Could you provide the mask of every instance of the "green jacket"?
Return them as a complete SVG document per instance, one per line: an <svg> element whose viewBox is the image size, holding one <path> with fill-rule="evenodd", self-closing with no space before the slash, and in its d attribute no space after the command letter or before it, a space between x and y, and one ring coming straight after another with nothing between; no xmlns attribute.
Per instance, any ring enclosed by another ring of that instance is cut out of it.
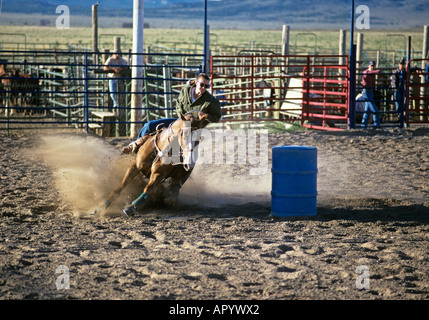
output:
<svg viewBox="0 0 429 320"><path fill-rule="evenodd" d="M198 110L209 114L208 121L211 122L218 122L221 117L221 111L220 104L219 100L206 91L195 101L192 104L191 95L191 91L192 87L195 87L195 84L187 84L181 91L177 100L176 107L176 111L179 116L186 113L194 110Z"/></svg>

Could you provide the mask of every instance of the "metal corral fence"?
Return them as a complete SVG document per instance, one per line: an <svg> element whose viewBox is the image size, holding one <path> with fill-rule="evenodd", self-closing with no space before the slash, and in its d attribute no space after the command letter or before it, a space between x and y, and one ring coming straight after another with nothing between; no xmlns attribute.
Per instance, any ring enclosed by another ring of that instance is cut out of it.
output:
<svg viewBox="0 0 429 320"><path fill-rule="evenodd" d="M333 130L348 128L348 57L335 55L289 55L285 56L272 54L256 55L245 52L238 56L211 56L211 71L213 82L212 92L221 102L223 113L223 121L235 122L252 121L279 121L292 122L299 121L304 127Z"/></svg>
<svg viewBox="0 0 429 320"><path fill-rule="evenodd" d="M105 60L109 57L105 54L83 51L32 51L0 50L0 76L2 74L0 92L0 129L10 130L14 129L68 127L85 128L106 136L130 136L131 110L131 94L142 94L143 104L143 118L133 123L141 123L158 118L169 117L175 109L173 101L183 85L188 79L193 78L201 71L203 56L191 54L144 54L143 77L138 79L143 80L142 92L131 92L131 82L132 54L123 52L121 56L128 62L129 68L123 71L118 92L119 100L119 107L113 109L109 91L109 72L103 70Z"/></svg>
<svg viewBox="0 0 429 320"><path fill-rule="evenodd" d="M298 122L304 127L327 130L337 130L360 127L365 109L365 101L362 97L362 83L363 67L357 70L356 79L356 95L354 103L350 103L350 77L348 55L290 55L284 56L243 50L240 55L211 56L211 70L213 82L212 93L221 101L223 112L223 121L232 122L282 121L287 122ZM381 74L377 76L374 94L374 101L379 111L382 127L402 127L417 124L429 123L428 96L429 77L428 72L414 65L423 61L429 63L428 59L414 59L409 61L406 72L407 76L404 89L404 112L399 116L395 98L395 91L392 85L392 74L396 68L380 68Z"/></svg>
<svg viewBox="0 0 429 320"><path fill-rule="evenodd" d="M84 51L32 51L0 50L0 72L1 77L0 98L0 130L10 130L36 128L82 128L106 136L129 136L131 123L131 98L133 94L142 94L143 106L143 118L132 123L142 124L153 119L175 116L175 99L186 81L193 78L202 70L203 56L198 54L144 53L142 92L131 92L131 82L132 54L124 52L122 56L131 67L123 72L119 92L119 107L113 108L109 93L108 72L102 69L109 54ZM216 55L211 57L212 94L221 101L222 113L222 122L231 124L280 121L285 123L298 122L304 127L327 130L337 130L358 127L362 118L365 101L360 97L362 68L358 70L356 78L356 104L350 104L350 80L348 55L278 55L268 50L251 50L243 49L236 55ZM384 68L376 83L375 102L380 111L382 126L400 126L418 123L429 123L427 71L411 67L411 63L421 62L425 59L419 59L408 62L405 95L405 113L403 119L398 119L391 82L392 68ZM350 107L356 107L353 113Z"/></svg>

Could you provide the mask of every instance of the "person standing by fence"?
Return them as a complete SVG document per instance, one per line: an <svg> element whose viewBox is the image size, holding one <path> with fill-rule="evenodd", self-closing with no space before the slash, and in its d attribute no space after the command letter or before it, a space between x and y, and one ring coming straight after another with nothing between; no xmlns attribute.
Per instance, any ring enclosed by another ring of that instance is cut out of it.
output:
<svg viewBox="0 0 429 320"><path fill-rule="evenodd" d="M375 70L375 61L370 61L367 69L363 72L362 81L363 89L362 96L365 102L365 110L363 116L361 127L366 129L368 124L370 114L373 113L373 119L375 127L380 127L380 120L379 111L373 100L374 98L374 93L376 78L374 78L382 72L379 70Z"/></svg>
<svg viewBox="0 0 429 320"><path fill-rule="evenodd" d="M404 119L404 113L405 91L405 81L406 79L405 60L402 58L398 65L398 67L393 73L391 79L391 84L394 91L394 97L396 109L396 113L398 117L398 121L402 123Z"/></svg>
<svg viewBox="0 0 429 320"><path fill-rule="evenodd" d="M108 74L109 80L109 90L113 103L113 112L117 114L117 108L119 107L118 94L122 75L122 71L128 68L128 64L120 55L120 50L115 50L111 57L106 60L104 68L105 71L112 71Z"/></svg>
<svg viewBox="0 0 429 320"><path fill-rule="evenodd" d="M426 60L425 71L424 71L426 75L425 76L426 83L429 83L429 52L428 50L425 60Z"/></svg>

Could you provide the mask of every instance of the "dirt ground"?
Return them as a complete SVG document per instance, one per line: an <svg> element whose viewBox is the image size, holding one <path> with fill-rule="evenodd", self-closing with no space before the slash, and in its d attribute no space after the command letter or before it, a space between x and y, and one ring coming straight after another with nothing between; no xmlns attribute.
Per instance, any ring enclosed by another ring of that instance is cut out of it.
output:
<svg viewBox="0 0 429 320"><path fill-rule="evenodd" d="M173 208L162 206L146 210L129 219L121 214L120 206L140 193L134 185L130 186L122 199L106 215L90 218L85 217L119 182L132 157L120 154L120 149L131 141L126 138L101 138L80 133L18 132L8 135L0 133L1 180L0 215L0 300L39 299L122 299L174 299L239 300L340 299L424 300L429 298L429 129L425 128L354 130L340 132L309 131L268 134L268 163L271 167L271 148L278 145L308 145L318 148L317 215L313 217L278 217L270 215L271 170L255 175L248 175L250 164L229 164L197 165L190 179L182 189L178 205Z"/></svg>

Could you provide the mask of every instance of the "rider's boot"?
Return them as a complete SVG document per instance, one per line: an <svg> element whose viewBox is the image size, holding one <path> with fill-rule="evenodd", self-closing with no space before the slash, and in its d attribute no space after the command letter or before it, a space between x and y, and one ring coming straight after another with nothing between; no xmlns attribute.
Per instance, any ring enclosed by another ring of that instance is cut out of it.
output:
<svg viewBox="0 0 429 320"><path fill-rule="evenodd" d="M131 143L122 150L123 153L128 154L132 152L135 153L137 153L139 149L151 136L149 135L145 135Z"/></svg>

